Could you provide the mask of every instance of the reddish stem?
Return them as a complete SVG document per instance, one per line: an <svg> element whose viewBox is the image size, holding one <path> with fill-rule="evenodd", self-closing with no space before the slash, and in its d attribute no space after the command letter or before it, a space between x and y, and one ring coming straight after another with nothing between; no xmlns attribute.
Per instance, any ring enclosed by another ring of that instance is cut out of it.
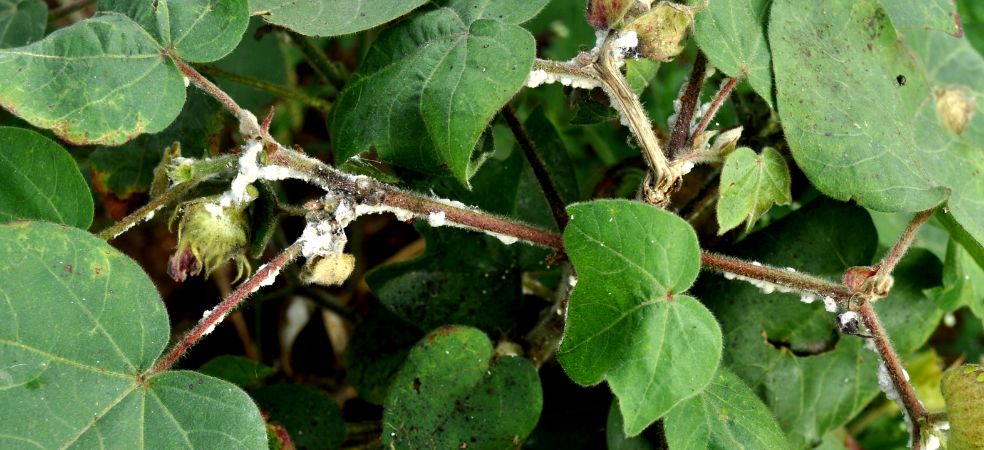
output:
<svg viewBox="0 0 984 450"><path fill-rule="evenodd" d="M667 145L667 156L672 160L682 148L690 135L690 125L699 101L700 93L706 71L706 56L702 53L698 52L688 81L680 98L681 105L677 117L676 122L669 141Z"/></svg>
<svg viewBox="0 0 984 450"><path fill-rule="evenodd" d="M809 292L843 301L850 299L852 294L845 286L804 273L785 270L765 265L754 264L735 258L706 251L702 251L701 260L703 267L731 273L803 291Z"/></svg>
<svg viewBox="0 0 984 450"><path fill-rule="evenodd" d="M715 117L717 112L731 93L739 81L739 77L730 77L716 94L708 110L704 115L696 128L687 141L691 143L706 130L709 125L711 120Z"/></svg>
<svg viewBox="0 0 984 450"><path fill-rule="evenodd" d="M877 276L883 277L891 274L899 262L911 246L914 239L922 225L931 217L935 210L934 208L917 213L911 220L896 243L884 257L878 266L878 272Z"/></svg>
<svg viewBox="0 0 984 450"><path fill-rule="evenodd" d="M148 377L169 369L191 348L195 345L218 324L233 310L239 306L248 296L260 287L269 277L274 276L285 266L295 259L300 253L301 247L300 243L294 243L266 264L247 280L236 287L234 291L215 307L190 331L177 343L173 346L166 356L158 360L153 368L144 375Z"/></svg>
<svg viewBox="0 0 984 450"><path fill-rule="evenodd" d="M537 151L535 144L520 121L516 116L511 106L507 105L502 109L502 115L512 131L546 198L559 229L563 230L569 222L569 218L565 209L565 205L543 159Z"/></svg>

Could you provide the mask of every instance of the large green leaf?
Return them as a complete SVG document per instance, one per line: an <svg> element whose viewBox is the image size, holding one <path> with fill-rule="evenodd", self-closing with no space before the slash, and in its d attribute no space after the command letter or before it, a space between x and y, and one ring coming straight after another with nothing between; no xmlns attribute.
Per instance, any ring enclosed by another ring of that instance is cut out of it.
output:
<svg viewBox="0 0 984 450"><path fill-rule="evenodd" d="M481 0L460 0L422 13L382 33L370 49L365 60L336 103L330 129L337 157L342 160L373 150L386 162L429 174L439 173L446 167L460 181L466 184L477 166L472 160L473 150L494 113L521 88L532 65L534 54L534 38L516 23L531 18L543 5L545 1L505 0L493 2Z"/></svg>
<svg viewBox="0 0 984 450"><path fill-rule="evenodd" d="M675 407L667 416L665 426L667 443L675 450L680 449L783 449L788 448L788 444L774 417L757 396L735 375L722 367L710 385L700 394Z"/></svg>
<svg viewBox="0 0 984 450"><path fill-rule="evenodd" d="M427 241L427 251L419 257L408 261L385 265L371 272L366 279L369 286L383 304L403 319L425 331L444 325L457 324L474 326L493 334L509 330L522 300L520 272L513 262L513 255L509 248L495 238L477 235L473 232L443 227L433 228L421 226L420 230Z"/></svg>
<svg viewBox="0 0 984 450"><path fill-rule="evenodd" d="M909 29L914 28L941 31L954 35L962 33L954 6L954 0L878 0L888 13L894 25L900 29Z"/></svg>
<svg viewBox="0 0 984 450"><path fill-rule="evenodd" d="M178 114L185 99L185 89L180 71L161 57L161 48L141 27L127 17L116 14L107 14L54 32L42 40L24 47L0 50L0 79L5 80L0 89L0 105L36 126L51 129L61 138L76 144L97 144L118 145L141 133L151 133L164 130Z"/></svg>
<svg viewBox="0 0 984 450"><path fill-rule="evenodd" d="M785 160L779 152L770 147L765 148L760 156L747 147L740 147L727 157L722 171L720 185L720 198L717 205L717 216L721 234L746 221L746 229L750 229L757 219L774 204L785 205L791 203L792 199L790 191L791 181L789 170Z"/></svg>
<svg viewBox="0 0 984 450"><path fill-rule="evenodd" d="M402 320L385 307L377 305L371 309L362 322L356 327L350 342L345 351L344 358L348 380L365 401L376 404L382 404L393 380L414 344L425 334L411 324Z"/></svg>
<svg viewBox="0 0 984 450"><path fill-rule="evenodd" d="M135 262L85 231L47 223L17 222L0 226L0 324L0 428L0 447L83 448L267 448L263 418L251 399L235 385L190 371L172 371L146 376L169 339L168 318L152 282Z"/></svg>
<svg viewBox="0 0 984 450"><path fill-rule="evenodd" d="M71 155L56 143L34 131L9 127L0 127L0 183L0 222L21 219L43 220L65 224L84 229L89 227L93 218L93 201L88 186Z"/></svg>
<svg viewBox="0 0 984 450"><path fill-rule="evenodd" d="M426 3L426 0L389 0L385 1L371 0L250 0L250 11L263 17L267 22L284 27L305 35L316 36L332 36L353 33L374 27L399 17Z"/></svg>
<svg viewBox="0 0 984 450"><path fill-rule="evenodd" d="M729 76L746 78L752 88L772 107L772 78L771 57L766 36L766 22L770 0L715 0L710 2L707 9L697 14L695 18L694 36L699 46L714 66Z"/></svg>
<svg viewBox="0 0 984 450"><path fill-rule="evenodd" d="M510 449L521 443L536 425L542 406L542 394L538 375L532 365L525 359L507 356L494 356L490 340L480 330L464 327L446 327L430 333L414 347L396 378L384 404L383 427L383 446L389 448L493 448Z"/></svg>
<svg viewBox="0 0 984 450"><path fill-rule="evenodd" d="M619 200L603 200L569 206L571 221L564 233L565 248L578 274L578 280L570 299L565 334L556 356L573 380L582 385L594 385L606 379L618 399L627 435L636 435L678 403L699 393L710 381L717 369L721 354L721 331L711 313L695 299L681 293L691 286L699 271L700 257L696 234L687 223L673 214L642 203Z"/></svg>
<svg viewBox="0 0 984 450"><path fill-rule="evenodd" d="M982 149L977 131L980 115L964 128L954 126L954 101L945 104L941 115L937 110L938 99L946 88L959 90L956 99L967 100L964 91L979 92L982 81L967 63L980 68L980 59L964 41L933 31L905 29L906 42L929 50L912 52L899 42L897 31L884 10L874 1L841 0L800 4L779 1L773 5L769 33L775 71L780 117L795 160L815 185L823 192L838 199L852 198L873 209L885 211L918 211L936 206L950 194L948 206L955 219L979 242L984 241L984 161L980 157ZM959 80L958 86L947 86L944 81L951 76ZM918 33L930 33L931 40L916 37Z"/></svg>
<svg viewBox="0 0 984 450"><path fill-rule="evenodd" d="M42 0L0 0L0 48L15 47L25 45L40 39L44 36L45 29L47 25L48 11L46 3Z"/></svg>
<svg viewBox="0 0 984 450"><path fill-rule="evenodd" d="M199 90L193 90L188 93L188 99L177 119L164 130L158 133L142 135L118 147L99 146L89 157L94 180L98 189L105 189L120 198L127 198L132 194L145 192L150 188L154 175L154 170L160 162L166 148L176 142L181 144L182 157L200 157L212 154L210 150L218 151L219 134L223 125L223 110L218 103Z"/></svg>
<svg viewBox="0 0 984 450"><path fill-rule="evenodd" d="M875 353L864 348L862 338L838 334L833 317L818 299L807 305L797 294L765 293L747 283L710 275L702 277L694 292L705 300L718 318L724 331L724 364L743 379L771 410L789 439L791 448L807 448L820 443L824 435L842 425L857 414L879 392L876 375L878 358ZM837 279L847 267L872 264L877 242L873 225L863 209L821 198L750 236L733 251L739 257ZM941 268L939 260L928 251L913 248L894 272L896 282L891 294L874 305L899 354L904 356L922 344L934 330L942 314L922 291L940 284Z"/></svg>
<svg viewBox="0 0 984 450"><path fill-rule="evenodd" d="M249 22L249 11L247 0L157 0L153 2L125 0L99 0L99 9L103 11L113 11L125 14L140 24L152 35L162 48L189 62L208 62L217 60L230 53L238 44Z"/></svg>

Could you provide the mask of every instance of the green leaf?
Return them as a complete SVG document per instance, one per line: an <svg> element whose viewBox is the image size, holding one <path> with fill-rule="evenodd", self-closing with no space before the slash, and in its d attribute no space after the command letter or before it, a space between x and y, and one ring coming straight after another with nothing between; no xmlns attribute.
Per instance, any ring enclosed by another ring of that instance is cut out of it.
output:
<svg viewBox="0 0 984 450"><path fill-rule="evenodd" d="M189 62L208 62L217 60L230 53L238 45L249 22L249 9L246 0L157 0L152 2L125 0L99 0L98 6L101 11L112 11L122 13L133 19L152 35L162 48Z"/></svg>
<svg viewBox="0 0 984 450"><path fill-rule="evenodd" d="M288 63L282 43L278 41L276 33L257 33L265 23L258 18L253 18L250 22L243 40L235 50L220 60L215 62L215 66L234 74L246 76L271 83L278 86L289 86ZM239 103L241 107L258 112L276 98L272 93L217 77L215 81L217 85Z"/></svg>
<svg viewBox="0 0 984 450"><path fill-rule="evenodd" d="M889 15L894 25L900 29L918 28L928 30L942 31L955 36L962 33L957 15L952 0L878 0Z"/></svg>
<svg viewBox="0 0 984 450"><path fill-rule="evenodd" d="M737 149L727 157L722 172L720 184L720 196L717 206L717 215L721 234L746 221L746 232L773 204L788 205L792 200L790 189L791 183L790 173L785 160L779 152L770 147L766 147L760 156L746 146Z"/></svg>
<svg viewBox="0 0 984 450"><path fill-rule="evenodd" d="M57 143L32 130L0 126L0 173L4 174L0 179L0 222L21 219L42 220L65 224L84 229L88 228L93 218L93 200L87 184L71 155Z"/></svg>
<svg viewBox="0 0 984 450"><path fill-rule="evenodd" d="M153 284L136 263L101 240L81 230L48 223L18 222L0 226L0 297L5 299L0 306L0 376L0 447L142 448L147 443L163 448L267 448L264 422L252 400L234 385L196 372L172 371L146 376L170 338L167 314Z"/></svg>
<svg viewBox="0 0 984 450"><path fill-rule="evenodd" d="M642 435L629 437L624 434L624 420L618 407L617 400L613 400L608 415L606 426L606 442L608 450L653 450L654 446Z"/></svg>
<svg viewBox="0 0 984 450"><path fill-rule="evenodd" d="M774 417L753 391L736 376L725 368L721 368L710 385L703 392L674 408L667 416L665 426L667 443L674 449L731 449L740 448L781 449L790 448Z"/></svg>
<svg viewBox="0 0 984 450"><path fill-rule="evenodd" d="M389 0L382 2L370 0L332 0L310 1L286 0L250 0L250 10L252 14L259 14L267 22L287 28L304 35L315 36L333 36L353 33L375 27L395 19L426 3L426 0Z"/></svg>
<svg viewBox="0 0 984 450"><path fill-rule="evenodd" d="M512 251L495 238L477 235L473 232L444 227L432 228L421 225L418 229L427 241L427 250L423 255L408 261L385 265L369 273L365 281L383 304L400 317L424 331L451 324L459 324L473 326L493 334L509 330L522 300L520 272L514 265Z"/></svg>
<svg viewBox="0 0 984 450"><path fill-rule="evenodd" d="M494 356L489 339L480 330L464 327L445 327L430 333L414 347L396 378L384 405L382 445L387 448L513 448L524 440L537 423L542 406L542 394L538 375L532 365L525 359L507 356Z"/></svg>
<svg viewBox="0 0 984 450"><path fill-rule="evenodd" d="M790 448L802 449L820 444L824 435L842 425L857 414L879 392L876 376L878 356L864 348L862 338L837 333L834 314L826 312L820 299L809 304L802 302L798 294L764 293L750 284L708 275L695 288L695 294L704 299L720 321L724 334L724 365L740 377L769 407L790 442ZM868 215L862 208L821 198L747 237L732 251L738 257L838 280L847 267L871 264L875 260L876 232ZM923 292L940 284L941 268L939 260L928 251L913 248L894 271L896 283L889 296L875 303L875 308L898 352L903 356L919 347L934 330L943 314Z"/></svg>
<svg viewBox="0 0 984 450"><path fill-rule="evenodd" d="M898 43L898 33L886 14L873 0L855 1L841 0L800 5L783 2L774 3L769 31L781 120L795 160L814 184L826 194L839 199L853 198L863 205L881 211L921 211L936 206L950 193L949 208L956 220L980 242L984 242L984 165L981 159L980 113L970 123L961 104L966 107L968 91L980 90L983 82L977 75L984 64L967 43L942 33L903 29L907 43L919 46L913 52ZM959 80L959 85L949 86L943 82L950 78ZM951 94L945 104L938 101L945 91Z"/></svg>
<svg viewBox="0 0 984 450"><path fill-rule="evenodd" d="M383 306L374 306L363 321L356 327L351 340L344 353L344 358L348 380L365 401L375 404L382 404L396 374L403 363L410 349L425 334L414 326L402 320Z"/></svg>
<svg viewBox="0 0 984 450"><path fill-rule="evenodd" d="M984 318L984 271L956 241L952 240L947 245L943 271L943 287L933 293L940 309L947 311L952 311L962 306L969 306L972 312L979 318Z"/></svg>
<svg viewBox="0 0 984 450"><path fill-rule="evenodd" d="M941 383L941 389L946 402L946 411L948 422L950 426L948 445L955 449L970 449L979 448L984 439L984 410L980 406L984 399L984 367L976 364L965 364L959 367L950 368L943 376Z"/></svg>
<svg viewBox="0 0 984 450"><path fill-rule="evenodd" d="M56 31L42 40L24 47L0 50L0 79L6 80L0 88L0 105L35 126L51 129L61 138L74 144L95 144L118 145L142 133L153 133L165 129L178 114L185 100L185 89L180 72L162 58L160 47L141 27L125 16L114 14L106 14Z"/></svg>
<svg viewBox="0 0 984 450"><path fill-rule="evenodd" d="M710 2L707 9L696 14L694 36L700 48L714 66L729 76L746 78L751 86L769 105L773 107L771 58L766 33L766 24L768 9L771 3L769 0L716 0Z"/></svg>
<svg viewBox="0 0 984 450"><path fill-rule="evenodd" d="M500 1L462 0L420 14L382 33L370 49L367 57L336 103L330 129L338 159L345 160L374 149L384 161L427 174L436 174L447 168L460 181L466 185L477 167L472 158L473 151L494 113L521 88L530 70L534 56L534 37L515 23L532 16L543 5L544 1L504 0Z"/></svg>
<svg viewBox="0 0 984 450"><path fill-rule="evenodd" d="M694 230L678 216L645 204L620 200L603 200L569 206L571 221L564 234L565 247L578 274L578 281L570 299L565 334L557 354L560 363L575 382L584 385L597 384L606 378L619 401L627 436L636 435L678 403L700 392L710 381L717 369L721 354L721 332L712 314L694 298L680 294L692 285L700 268L700 252Z"/></svg>
<svg viewBox="0 0 984 450"><path fill-rule="evenodd" d="M311 386L290 384L276 384L261 388L254 393L253 397L265 413L269 414L269 421L282 425L290 434L292 442L299 448L310 448L339 449L345 439L346 429L342 414L334 400L321 391Z"/></svg>
<svg viewBox="0 0 984 450"><path fill-rule="evenodd" d="M241 356L231 355L221 355L208 361L199 368L198 372L218 378L243 387L259 384L260 381L271 376L276 373L276 370L259 362Z"/></svg>
<svg viewBox="0 0 984 450"><path fill-rule="evenodd" d="M164 130L158 133L141 135L119 147L98 146L89 156L94 180L97 190L104 189L123 200L134 194L147 192L154 178L154 170L159 164L166 148L176 142L181 142L182 157L200 157L209 155L218 150L218 144L223 125L223 111L220 105L198 89L188 92L188 99L177 119Z"/></svg>
<svg viewBox="0 0 984 450"><path fill-rule="evenodd" d="M48 9L46 3L42 0L0 0L0 48L4 48L21 46L41 39L44 35L48 20Z"/></svg>
<svg viewBox="0 0 984 450"><path fill-rule="evenodd" d="M984 52L984 4L975 0L956 0L956 2L963 27L966 37L978 52Z"/></svg>

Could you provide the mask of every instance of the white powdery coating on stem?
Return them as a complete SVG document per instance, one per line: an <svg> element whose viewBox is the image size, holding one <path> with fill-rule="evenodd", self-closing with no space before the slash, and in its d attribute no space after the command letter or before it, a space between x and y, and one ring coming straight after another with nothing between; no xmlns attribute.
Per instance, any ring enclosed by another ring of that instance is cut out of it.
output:
<svg viewBox="0 0 984 450"><path fill-rule="evenodd" d="M225 314L220 317L214 322L205 330L203 332L202 336L207 335L214 331L215 327L219 324L225 319L226 315ZM205 321L214 310L210 309L204 312L202 317L202 321Z"/></svg>
<svg viewBox="0 0 984 450"><path fill-rule="evenodd" d="M902 399L894 384L891 376L883 360L879 362L877 377L880 388L887 398L895 402L903 413L903 417L910 435L912 435L912 422L908 412ZM905 369L901 369L906 382L910 380L909 375Z"/></svg>
<svg viewBox="0 0 984 450"><path fill-rule="evenodd" d="M255 293L257 291L262 287L269 286L273 284L280 273L282 267L277 267L270 270L267 274L251 291L251 293ZM262 264L257 271L257 273L261 273L267 268L269 264Z"/></svg>
<svg viewBox="0 0 984 450"><path fill-rule="evenodd" d="M413 218L416 215L411 211L400 208L384 205L369 206L362 204L357 204L355 207L355 213L357 217L372 214L382 214L391 213L395 215L398 220L405 222Z"/></svg>
<svg viewBox="0 0 984 450"><path fill-rule="evenodd" d="M223 207L229 207L234 205L238 205L251 200L247 192L247 186L257 180L260 176L260 169L257 163L258 156L263 147L260 141L253 140L248 141L238 161L239 169L238 173L231 183L230 190L222 194L219 200L219 205Z"/></svg>
<svg viewBox="0 0 984 450"><path fill-rule="evenodd" d="M336 254L341 253L347 240L342 232L340 236L336 231L336 227L327 221L321 221L317 222L308 222L299 240L302 246L302 254L305 258L309 259L319 255Z"/></svg>
<svg viewBox="0 0 984 450"><path fill-rule="evenodd" d="M831 297L825 296L823 300L826 311L833 313L837 311L837 304L835 300Z"/></svg>
<svg viewBox="0 0 984 450"><path fill-rule="evenodd" d="M759 289L765 294L771 294L775 292L784 293L795 293L800 292L800 301L807 304L813 303L817 298L816 294L808 292L801 292L799 290L767 281L753 278L729 272L723 272L723 276L728 280L737 280L744 281L751 284ZM835 299L824 296L823 300L825 308L828 312L837 312L837 304ZM762 267L761 263L753 260L752 265ZM787 268L787 271L795 272L795 269Z"/></svg>
<svg viewBox="0 0 984 450"><path fill-rule="evenodd" d="M841 328L844 328L850 324L859 320L860 316L856 312L852 311L847 311L838 316L838 320Z"/></svg>
<svg viewBox="0 0 984 450"><path fill-rule="evenodd" d="M433 212L429 214L427 219L428 223L431 227L440 227L446 225L446 217L445 212L441 211L437 212Z"/></svg>
<svg viewBox="0 0 984 450"><path fill-rule="evenodd" d="M133 227L143 222L151 220L155 216L156 212L160 210L165 205L160 205L162 206L157 207L138 218L120 230L111 237L115 238L129 230Z"/></svg>
<svg viewBox="0 0 984 450"><path fill-rule="evenodd" d="M618 38L614 41L614 45L617 51L623 54L636 48L639 44L637 33L634 31L629 31L624 33L619 33Z"/></svg>
<svg viewBox="0 0 984 450"><path fill-rule="evenodd" d="M526 81L526 86L530 88L535 88L547 84L558 82L566 86L581 89L591 89L601 86L600 82L591 78L572 74L559 74L551 73L541 69L534 69L529 74Z"/></svg>
<svg viewBox="0 0 984 450"><path fill-rule="evenodd" d="M481 230L485 233L491 236L495 237L505 245L511 245L517 242L519 239L515 237L489 231Z"/></svg>

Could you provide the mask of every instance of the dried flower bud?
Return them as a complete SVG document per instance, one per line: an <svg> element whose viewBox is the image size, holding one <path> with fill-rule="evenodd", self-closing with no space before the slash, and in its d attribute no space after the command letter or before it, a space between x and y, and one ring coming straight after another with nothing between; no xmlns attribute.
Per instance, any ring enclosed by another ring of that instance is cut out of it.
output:
<svg viewBox="0 0 984 450"><path fill-rule="evenodd" d="M306 283L328 286L335 286L343 284L353 271L355 267L355 257L350 254L343 253L339 254L322 256L315 257L306 264L300 278Z"/></svg>
<svg viewBox="0 0 984 450"><path fill-rule="evenodd" d="M937 109L947 127L957 134L962 134L976 109L976 102L974 94L961 85L934 90Z"/></svg>
<svg viewBox="0 0 984 450"><path fill-rule="evenodd" d="M979 407L984 401L984 367L974 364L966 364L959 367L951 368L944 373L941 382L941 389L946 405L946 414L950 426L947 448L960 449L980 448L980 444L984 441L984 408Z"/></svg>
<svg viewBox="0 0 984 450"><path fill-rule="evenodd" d="M227 261L235 260L237 267L237 279L252 270L244 253L248 245L248 219L245 212L247 204L222 208L216 198L204 198L185 203L181 208L182 214L178 229L178 244L175 252L169 260L168 273L175 281L184 281L188 275L198 275L204 267L206 276Z"/></svg>
<svg viewBox="0 0 984 450"><path fill-rule="evenodd" d="M855 266L847 269L842 276L842 283L852 292L861 292L866 282L877 273L877 267L867 266Z"/></svg>
<svg viewBox="0 0 984 450"><path fill-rule="evenodd" d="M693 20L695 9L688 6L664 1L653 7L647 12L637 17L624 27L622 31L635 31L639 39L639 51L642 56L651 60L665 62L669 61L683 51L684 47L682 42Z"/></svg>
<svg viewBox="0 0 984 450"><path fill-rule="evenodd" d="M617 25L622 19L625 14L634 4L636 0L589 0L587 4L587 21L595 28L601 30L607 30Z"/></svg>

